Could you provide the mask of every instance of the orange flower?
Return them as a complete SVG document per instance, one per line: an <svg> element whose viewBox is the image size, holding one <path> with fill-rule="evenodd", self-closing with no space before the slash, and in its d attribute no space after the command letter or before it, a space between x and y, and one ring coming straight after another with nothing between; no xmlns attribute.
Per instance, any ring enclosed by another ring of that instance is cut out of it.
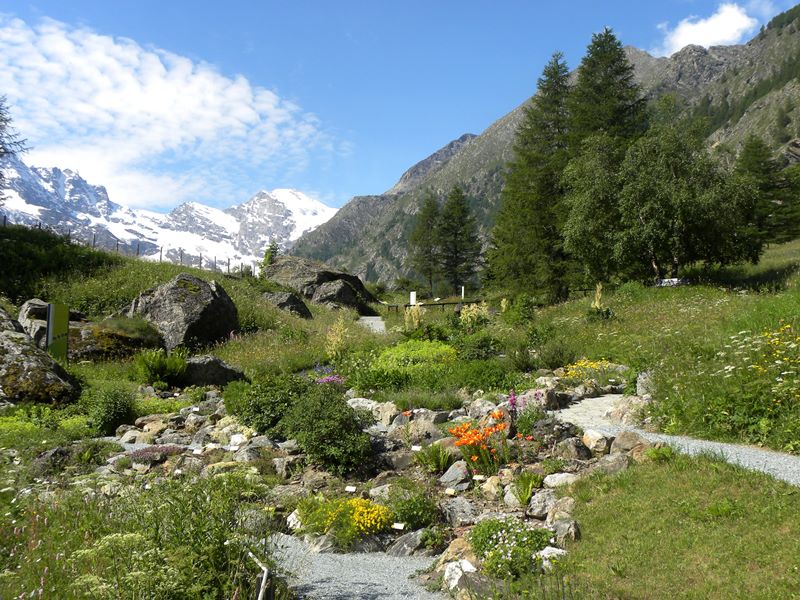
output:
<svg viewBox="0 0 800 600"><path fill-rule="evenodd" d="M478 460L478 456L476 455L472 455L470 458L472 462L477 462Z"/></svg>
<svg viewBox="0 0 800 600"><path fill-rule="evenodd" d="M492 448L490 451L492 454L496 454L497 451L496 448Z"/></svg>
<svg viewBox="0 0 800 600"><path fill-rule="evenodd" d="M406 417L410 417L412 415L412 411L411 410L407 410L402 412L402 415Z"/></svg>
<svg viewBox="0 0 800 600"><path fill-rule="evenodd" d="M517 439L519 439L523 438L523 434L521 433L517 433L516 436Z"/></svg>
<svg viewBox="0 0 800 600"><path fill-rule="evenodd" d="M524 437L527 441L531 441L535 438L531 435L528 435Z"/></svg>
<svg viewBox="0 0 800 600"><path fill-rule="evenodd" d="M503 418L504 414L502 410L496 410L490 413L490 417L495 420L499 420Z"/></svg>

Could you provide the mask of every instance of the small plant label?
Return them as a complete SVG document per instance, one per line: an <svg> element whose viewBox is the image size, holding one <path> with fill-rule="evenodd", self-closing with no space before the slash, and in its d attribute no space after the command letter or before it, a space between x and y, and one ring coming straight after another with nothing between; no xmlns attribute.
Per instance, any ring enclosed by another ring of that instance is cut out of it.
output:
<svg viewBox="0 0 800 600"><path fill-rule="evenodd" d="M401 531L405 529L406 524L401 522L394 522L391 527L396 530L401 530Z"/></svg>
<svg viewBox="0 0 800 600"><path fill-rule="evenodd" d="M446 488L444 492L446 495L451 496L455 496L457 493L455 489L453 488Z"/></svg>
<svg viewBox="0 0 800 600"><path fill-rule="evenodd" d="M175 475L180 475L182 474L182 470L179 468L178 468L173 471L174 476Z"/></svg>
<svg viewBox="0 0 800 600"><path fill-rule="evenodd" d="M147 483L149 484L145 484L144 489L148 490L151 489L151 484Z"/></svg>
<svg viewBox="0 0 800 600"><path fill-rule="evenodd" d="M422 446L418 445L412 445L411 448L412 451L417 452L421 451L422 450Z"/></svg>
<svg viewBox="0 0 800 600"><path fill-rule="evenodd" d="M200 410L201 409L197 406L192 406L191 409L192 412L199 412Z"/></svg>
<svg viewBox="0 0 800 600"><path fill-rule="evenodd" d="M357 490L356 486L346 486L345 489L346 492L351 493L355 493Z"/></svg>
<svg viewBox="0 0 800 600"><path fill-rule="evenodd" d="M233 445L231 446L230 447L230 451L232 452L236 452L241 448L237 445Z"/></svg>
<svg viewBox="0 0 800 600"><path fill-rule="evenodd" d="M472 479L475 481L485 481L486 479L487 478L483 475L478 474L474 475L473 474Z"/></svg>
<svg viewBox="0 0 800 600"><path fill-rule="evenodd" d="M193 448L192 454L197 455L201 455L203 452L203 450L199 448L195 448L194 450Z"/></svg>

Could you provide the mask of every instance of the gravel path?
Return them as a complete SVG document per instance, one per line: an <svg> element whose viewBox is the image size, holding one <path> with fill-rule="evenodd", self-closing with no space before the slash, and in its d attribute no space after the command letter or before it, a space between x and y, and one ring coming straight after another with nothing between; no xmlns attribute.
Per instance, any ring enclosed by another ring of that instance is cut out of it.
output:
<svg viewBox="0 0 800 600"><path fill-rule="evenodd" d="M614 435L624 430L633 430L649 440L663 442L672 446L678 451L692 456L704 453L711 453L721 456L725 461L751 470L760 471L796 486L800 486L800 457L750 446L702 440L688 437L652 433L639 429L622 425L605 417L605 414L621 396L617 395L608 395L595 398L585 399L555 413L562 420L573 423L585 429L593 429Z"/></svg>
<svg viewBox="0 0 800 600"><path fill-rule="evenodd" d="M292 574L291 588L303 599L324 600L442 600L445 595L428 591L410 578L418 571L428 568L437 559L429 557L394 557L381 553L342 554L322 553L311 553L304 541L279 533L276 537L277 550L276 555L281 565Z"/></svg>

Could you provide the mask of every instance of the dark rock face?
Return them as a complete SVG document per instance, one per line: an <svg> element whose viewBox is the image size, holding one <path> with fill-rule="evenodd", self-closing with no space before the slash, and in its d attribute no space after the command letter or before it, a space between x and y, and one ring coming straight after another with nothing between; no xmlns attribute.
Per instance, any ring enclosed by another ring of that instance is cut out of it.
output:
<svg viewBox="0 0 800 600"><path fill-rule="evenodd" d="M302 301L298 295L290 292L268 292L263 294L263 298L280 309L305 319L309 319L313 318L311 313L306 304Z"/></svg>
<svg viewBox="0 0 800 600"><path fill-rule="evenodd" d="M181 273L168 283L142 293L122 312L129 317L139 316L153 324L162 336L167 350L180 346L195 347L213 343L226 338L238 328L238 314L235 305L223 288L215 282L210 283L188 274Z"/></svg>
<svg viewBox="0 0 800 600"><path fill-rule="evenodd" d="M46 403L59 402L70 400L77 396L79 390L64 369L48 354L36 346L32 338L23 332L21 325L0 308L0 399L15 403L22 401Z"/></svg>
<svg viewBox="0 0 800 600"><path fill-rule="evenodd" d="M377 301L364 286L359 278L344 272L334 270L314 261L291 256L278 256L274 262L263 270L263 274L266 278L296 290L307 298L329 305L343 306L356 309L361 315L371 315L375 313L366 304Z"/></svg>
<svg viewBox="0 0 800 600"><path fill-rule="evenodd" d="M183 376L183 381L184 385L206 386L210 385L223 386L233 381L246 379L243 372L229 365L217 357L210 355L204 355L188 358L187 363L186 370Z"/></svg>

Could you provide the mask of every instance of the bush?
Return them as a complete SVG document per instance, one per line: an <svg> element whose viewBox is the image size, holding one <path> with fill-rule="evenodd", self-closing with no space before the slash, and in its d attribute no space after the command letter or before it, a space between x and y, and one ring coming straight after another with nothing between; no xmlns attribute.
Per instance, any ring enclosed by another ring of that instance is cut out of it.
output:
<svg viewBox="0 0 800 600"><path fill-rule="evenodd" d="M540 346L536 348L536 363L539 368L554 369L567 365L575 361L577 357L577 352L574 346L562 339L557 338L548 340Z"/></svg>
<svg viewBox="0 0 800 600"><path fill-rule="evenodd" d="M487 519L477 524L469 534L469 540L475 552L482 561L486 572L496 577L516 579L530 572L534 564L533 555L548 546L552 533L549 529L538 528L514 518L505 518L501 519Z"/></svg>
<svg viewBox="0 0 800 600"><path fill-rule="evenodd" d="M388 529L392 521L392 515L389 508L362 498L350 498L327 499L321 495L301 499L297 508L304 531L319 534L330 534L337 548L347 550L357 541L366 536L375 534Z"/></svg>
<svg viewBox="0 0 800 600"><path fill-rule="evenodd" d="M289 411L290 407L299 401L311 388L310 381L294 375L271 375L251 384L241 381L235 381L227 385L223 394L226 410L236 416L246 425L261 433L280 432L279 424L284 415Z"/></svg>
<svg viewBox="0 0 800 600"><path fill-rule="evenodd" d="M439 512L437 502L427 490L420 489L418 484L409 480L399 479L392 483L386 504L393 514L396 520L406 524L410 530L415 530L432 525L437 522Z"/></svg>
<svg viewBox="0 0 800 600"><path fill-rule="evenodd" d="M344 474L368 467L371 462L372 452L370 437L362 429L367 425L364 415L353 410L347 403L338 386L324 384L310 387L308 391L297 399L280 422L281 432L285 435L294 438L311 460L326 469L340 474Z"/></svg>
<svg viewBox="0 0 800 600"><path fill-rule="evenodd" d="M499 342L487 332L480 331L475 333L462 336L456 339L455 344L459 357L463 360L482 360L489 359L497 355L499 346Z"/></svg>
<svg viewBox="0 0 800 600"><path fill-rule="evenodd" d="M179 384L186 370L186 352L179 349L169 353L160 348L155 350L145 350L136 355L134 362L137 380L142 383L151 384L155 387L166 387L170 385L174 386Z"/></svg>
<svg viewBox="0 0 800 600"><path fill-rule="evenodd" d="M459 318L460 326L466 333L474 333L489 322L489 310L488 305L484 302L477 304L471 304L464 306L460 313Z"/></svg>
<svg viewBox="0 0 800 600"><path fill-rule="evenodd" d="M409 340L383 351L374 362L373 368L379 369L391 372L398 371L411 374L416 371L421 370L431 365L456 362L456 350L443 342L433 341Z"/></svg>
<svg viewBox="0 0 800 600"><path fill-rule="evenodd" d="M128 389L117 385L98 389L89 395L88 402L88 414L90 422L97 431L105 435L113 435L119 425L132 422L134 418L135 395Z"/></svg>

